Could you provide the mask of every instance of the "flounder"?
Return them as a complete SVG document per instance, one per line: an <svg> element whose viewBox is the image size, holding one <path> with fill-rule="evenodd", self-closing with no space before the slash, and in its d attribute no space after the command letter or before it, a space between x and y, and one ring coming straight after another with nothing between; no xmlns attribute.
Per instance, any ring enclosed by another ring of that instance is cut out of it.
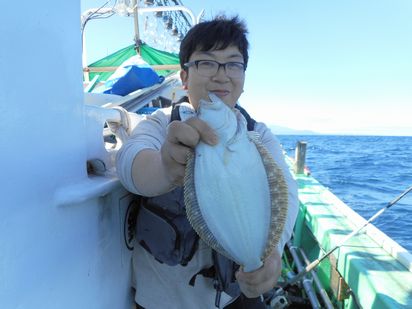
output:
<svg viewBox="0 0 412 309"><path fill-rule="evenodd" d="M262 266L262 262L279 242L283 229L287 213L288 201L287 186L282 172L260 140L257 132L248 132L245 119L241 114L228 106L212 93L208 95L212 101L200 100L197 116L209 124L215 131L219 139L218 145L213 146L200 142L196 147L194 153L190 154L187 162L184 183L184 197L188 219L194 229L205 242L214 249L242 266L245 271L253 271Z"/></svg>

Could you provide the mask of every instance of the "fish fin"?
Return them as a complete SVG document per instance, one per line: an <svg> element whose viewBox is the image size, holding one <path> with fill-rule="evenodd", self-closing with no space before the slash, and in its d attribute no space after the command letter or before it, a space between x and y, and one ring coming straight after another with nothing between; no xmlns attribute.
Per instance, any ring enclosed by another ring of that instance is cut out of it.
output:
<svg viewBox="0 0 412 309"><path fill-rule="evenodd" d="M282 170L278 166L274 160L273 157L261 141L260 136L257 132L248 131L248 135L254 143L261 156L262 161L265 168L269 186L271 205L271 213L269 233L266 247L262 257L262 260L269 256L275 246L277 246L283 233L288 211L288 187Z"/></svg>

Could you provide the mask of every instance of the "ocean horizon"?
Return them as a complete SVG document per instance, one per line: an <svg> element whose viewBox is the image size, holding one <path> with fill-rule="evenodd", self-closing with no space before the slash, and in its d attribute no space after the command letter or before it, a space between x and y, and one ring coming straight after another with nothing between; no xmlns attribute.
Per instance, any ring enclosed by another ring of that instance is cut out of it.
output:
<svg viewBox="0 0 412 309"><path fill-rule="evenodd" d="M320 135L343 136L380 136L403 137L412 137L412 127L406 128L407 127L399 128L383 128L367 129L349 132L327 132L327 133L310 130L303 130L295 129L288 127L280 126L273 124L267 124L267 125L275 135L299 135L303 136L310 135Z"/></svg>

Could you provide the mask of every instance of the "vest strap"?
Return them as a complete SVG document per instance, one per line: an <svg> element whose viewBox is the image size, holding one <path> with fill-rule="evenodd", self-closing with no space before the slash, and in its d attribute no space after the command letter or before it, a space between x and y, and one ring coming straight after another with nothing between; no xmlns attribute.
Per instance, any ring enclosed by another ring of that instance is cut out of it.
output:
<svg viewBox="0 0 412 309"><path fill-rule="evenodd" d="M210 267L205 269L200 270L199 272L192 276L192 277L189 282L189 285L194 286L195 284L196 277L199 275L201 275L208 278L215 278L216 274L215 267L213 266Z"/></svg>

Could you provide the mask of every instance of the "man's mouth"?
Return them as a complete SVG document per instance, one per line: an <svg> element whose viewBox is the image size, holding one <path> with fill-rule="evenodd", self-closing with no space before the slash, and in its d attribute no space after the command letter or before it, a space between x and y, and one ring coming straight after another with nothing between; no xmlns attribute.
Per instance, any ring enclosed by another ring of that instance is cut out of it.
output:
<svg viewBox="0 0 412 309"><path fill-rule="evenodd" d="M219 90L211 90L210 92L214 93L217 96L221 98L227 96L230 92L226 90L221 90L217 89Z"/></svg>

